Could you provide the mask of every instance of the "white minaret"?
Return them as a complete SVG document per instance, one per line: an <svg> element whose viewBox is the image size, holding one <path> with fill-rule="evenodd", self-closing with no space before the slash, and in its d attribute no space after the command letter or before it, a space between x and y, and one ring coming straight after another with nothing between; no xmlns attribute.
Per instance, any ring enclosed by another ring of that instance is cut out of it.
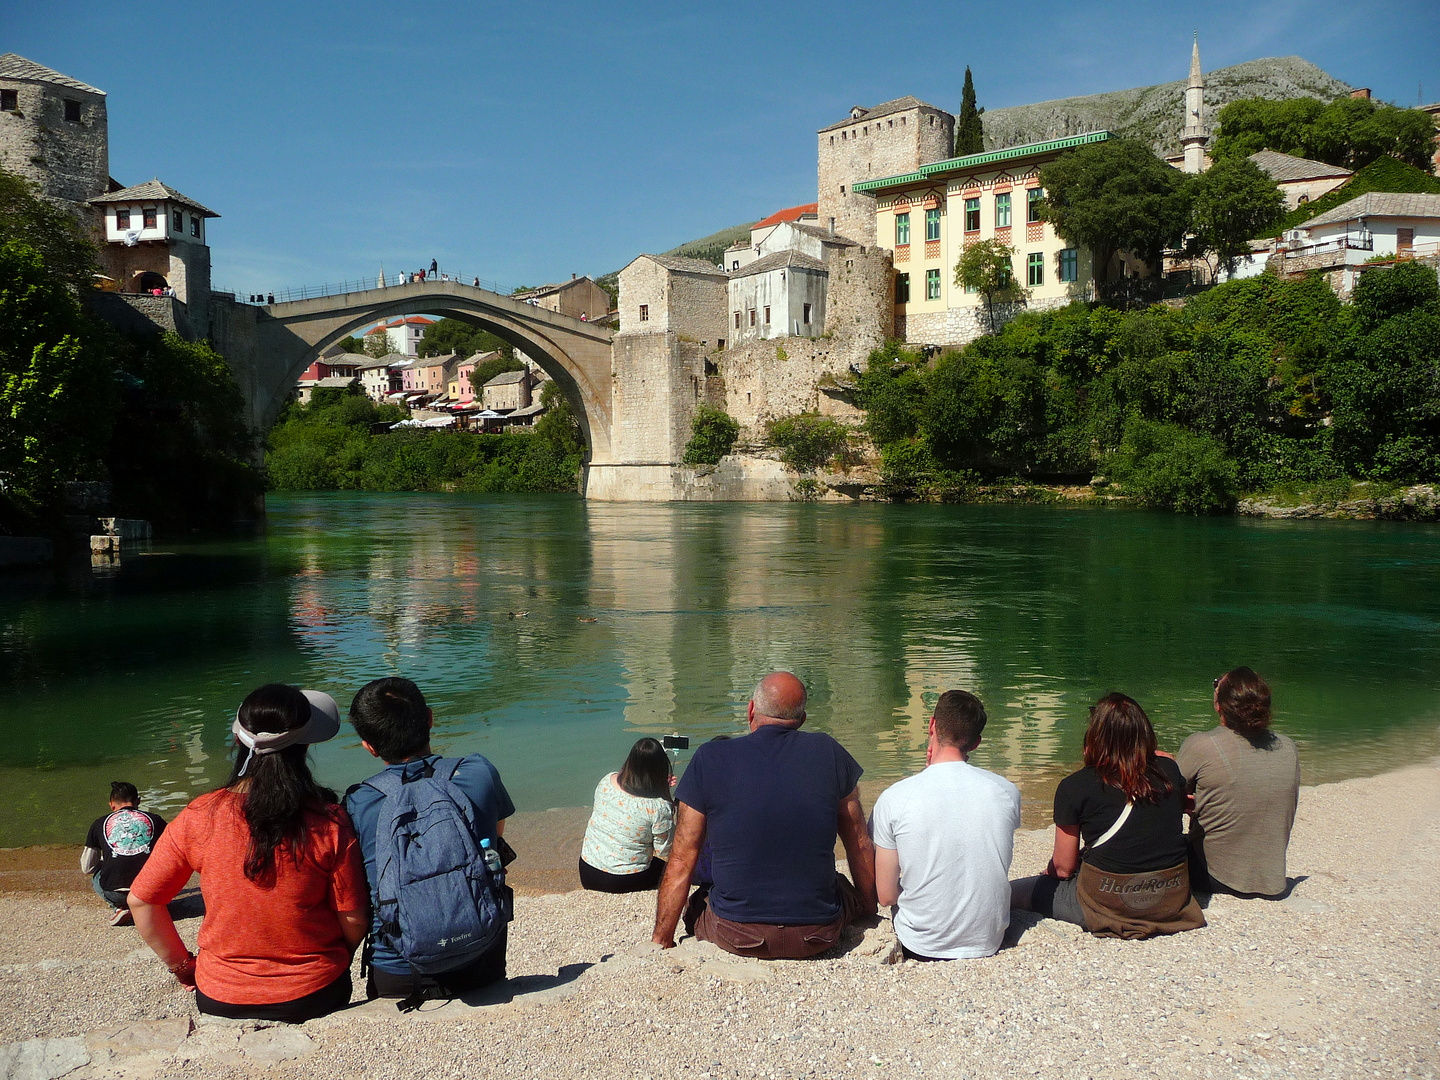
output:
<svg viewBox="0 0 1440 1080"><path fill-rule="evenodd" d="M1204 81L1200 61L1197 32L1193 49L1188 86L1185 93L1185 120L1181 135L1181 142L1184 149L1184 160L1183 171L1188 174L1197 174L1203 171L1205 164L1205 148L1208 141L1208 133L1204 123L1203 112Z"/></svg>

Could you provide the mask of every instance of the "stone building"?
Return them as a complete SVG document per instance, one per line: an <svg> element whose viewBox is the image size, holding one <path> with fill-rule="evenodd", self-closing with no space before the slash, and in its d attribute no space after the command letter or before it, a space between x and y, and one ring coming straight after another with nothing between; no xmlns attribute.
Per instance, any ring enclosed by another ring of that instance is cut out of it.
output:
<svg viewBox="0 0 1440 1080"><path fill-rule="evenodd" d="M99 264L121 292L138 294L171 287L176 297L201 315L208 309L211 262L206 236L206 220L220 215L156 179L92 198L89 203L102 215L100 227L105 242L99 249Z"/></svg>
<svg viewBox="0 0 1440 1080"><path fill-rule="evenodd" d="M88 201L110 189L108 154L108 122L105 92L10 52L0 56L0 166L35 183L43 196L63 204L88 224L92 222Z"/></svg>
<svg viewBox="0 0 1440 1080"><path fill-rule="evenodd" d="M570 281L546 285L514 294L513 299L576 318L583 318L587 321L602 321L609 315L611 308L610 294L589 277L573 275Z"/></svg>
<svg viewBox="0 0 1440 1080"><path fill-rule="evenodd" d="M863 182L855 187L875 200L879 246L892 252L894 265L893 333L909 342L944 346L965 344L988 330L989 308L983 296L954 285L954 269L966 244L994 239L1016 248L1014 278L1026 292L1026 305L1032 309L1056 307L1087 296L1093 275L1090 252L1069 246L1040 215L1039 168L1067 150L1109 138L1104 131L934 162L910 173Z"/></svg>
<svg viewBox="0 0 1440 1080"><path fill-rule="evenodd" d="M854 106L848 118L818 131L818 225L868 246L876 243L875 200L869 193L855 190L856 183L911 172L922 165L946 159L953 153L955 120L951 114L908 96L869 108Z"/></svg>
<svg viewBox="0 0 1440 1080"><path fill-rule="evenodd" d="M1209 163L1206 153L1210 135L1204 114L1204 80L1199 56L1197 35L1193 45L1189 79L1185 95L1185 116L1180 139L1183 150L1182 170L1188 174L1198 174L1206 169Z"/></svg>
<svg viewBox="0 0 1440 1080"><path fill-rule="evenodd" d="M698 260L673 256L644 254L639 256L619 272L619 320L621 333L658 334L672 332L686 339L723 347L727 332L727 275L720 267Z"/></svg>
<svg viewBox="0 0 1440 1080"><path fill-rule="evenodd" d="M377 325L366 331L364 337L368 339L380 334L385 334L387 346L391 351L409 357L418 356L418 347L424 336L426 329L438 320L418 315L393 319Z"/></svg>
<svg viewBox="0 0 1440 1080"><path fill-rule="evenodd" d="M519 409L528 409L532 403L532 378L528 367L517 371L502 372L486 382L482 390L482 403L485 409L497 412L509 412Z"/></svg>

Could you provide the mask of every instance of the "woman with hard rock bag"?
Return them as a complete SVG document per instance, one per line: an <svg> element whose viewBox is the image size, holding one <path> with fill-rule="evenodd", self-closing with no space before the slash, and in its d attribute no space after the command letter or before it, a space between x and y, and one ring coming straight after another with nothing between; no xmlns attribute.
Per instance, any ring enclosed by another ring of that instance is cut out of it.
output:
<svg viewBox="0 0 1440 1080"><path fill-rule="evenodd" d="M1173 758L1158 751L1153 727L1140 705L1125 694L1111 693L1094 705L1084 743L1084 768L1062 780L1055 794L1054 815L1056 830L1054 853L1045 875L1012 881L1012 907L1075 923L1095 935L1133 939L1204 927L1204 916L1190 892L1187 851L1183 831L1185 782Z"/></svg>

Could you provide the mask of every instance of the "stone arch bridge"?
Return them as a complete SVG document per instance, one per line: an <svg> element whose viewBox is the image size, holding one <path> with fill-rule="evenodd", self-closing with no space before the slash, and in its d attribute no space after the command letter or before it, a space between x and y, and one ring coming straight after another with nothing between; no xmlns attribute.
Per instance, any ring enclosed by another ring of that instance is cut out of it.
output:
<svg viewBox="0 0 1440 1080"><path fill-rule="evenodd" d="M421 313L447 316L483 328L523 351L551 377L567 398L584 431L591 465L614 461L611 442L614 414L611 353L612 331L606 326L585 322L476 287L454 282L427 281L257 307L221 302L211 303L211 330L216 348L225 356L246 398L252 428L267 433L304 370L333 344L357 330L383 319Z"/></svg>

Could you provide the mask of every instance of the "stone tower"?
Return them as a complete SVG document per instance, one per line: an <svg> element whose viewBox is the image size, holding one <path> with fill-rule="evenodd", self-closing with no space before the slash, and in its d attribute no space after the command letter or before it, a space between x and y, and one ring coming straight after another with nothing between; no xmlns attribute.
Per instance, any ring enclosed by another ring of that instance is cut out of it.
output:
<svg viewBox="0 0 1440 1080"><path fill-rule="evenodd" d="M818 138L818 225L867 246L876 244L875 200L867 194L852 192L852 183L912 172L921 165L950 158L953 149L955 118L946 112L909 96L868 108L855 105L847 119L819 130Z"/></svg>
<svg viewBox="0 0 1440 1080"><path fill-rule="evenodd" d="M1204 120L1204 82L1199 55L1197 34L1194 43L1188 84L1185 94L1185 118L1180 140L1184 149L1183 171L1188 174L1198 174L1205 169L1205 151L1209 136Z"/></svg>
<svg viewBox="0 0 1440 1080"><path fill-rule="evenodd" d="M42 195L73 210L83 221L90 222L94 216L87 201L104 193L109 185L106 93L13 53L0 55L0 166L37 184Z"/></svg>

